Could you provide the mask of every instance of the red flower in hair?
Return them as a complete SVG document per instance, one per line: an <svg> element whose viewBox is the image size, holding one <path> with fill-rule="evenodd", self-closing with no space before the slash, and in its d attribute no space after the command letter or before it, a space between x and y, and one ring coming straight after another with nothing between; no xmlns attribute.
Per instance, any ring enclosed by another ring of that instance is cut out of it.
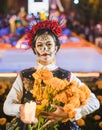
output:
<svg viewBox="0 0 102 130"><path fill-rule="evenodd" d="M41 29L48 29L52 31L55 35L59 37L60 35L61 37L62 31L61 25L60 27L58 23L58 22L54 20L45 20L47 21L40 22L35 25L33 25L32 29L29 31L27 37L28 35L28 45L31 46L33 38L37 31Z"/></svg>

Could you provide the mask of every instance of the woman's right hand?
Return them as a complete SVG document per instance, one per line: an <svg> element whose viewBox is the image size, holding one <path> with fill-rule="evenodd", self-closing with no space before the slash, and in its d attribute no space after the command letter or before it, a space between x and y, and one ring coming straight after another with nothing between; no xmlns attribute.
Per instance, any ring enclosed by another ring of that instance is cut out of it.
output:
<svg viewBox="0 0 102 130"><path fill-rule="evenodd" d="M20 108L20 118L23 123L28 124L37 123L38 121L36 117L35 118L36 107L36 103L34 102L29 102L31 103L26 103L21 105Z"/></svg>

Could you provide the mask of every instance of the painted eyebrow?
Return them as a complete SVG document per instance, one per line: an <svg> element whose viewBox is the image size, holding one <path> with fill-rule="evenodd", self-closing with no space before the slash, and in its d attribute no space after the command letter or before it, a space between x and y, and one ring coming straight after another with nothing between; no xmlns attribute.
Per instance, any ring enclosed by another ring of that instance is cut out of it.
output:
<svg viewBox="0 0 102 130"><path fill-rule="evenodd" d="M38 42L40 41L36 42L36 44L41 45L39 44L43 44L43 42Z"/></svg>
<svg viewBox="0 0 102 130"><path fill-rule="evenodd" d="M35 43L41 44L44 43L39 41ZM47 41L46 43L53 43L51 41Z"/></svg>
<svg viewBox="0 0 102 130"><path fill-rule="evenodd" d="M38 43L43 43L41 42L37 41L39 42L35 42Z"/></svg>

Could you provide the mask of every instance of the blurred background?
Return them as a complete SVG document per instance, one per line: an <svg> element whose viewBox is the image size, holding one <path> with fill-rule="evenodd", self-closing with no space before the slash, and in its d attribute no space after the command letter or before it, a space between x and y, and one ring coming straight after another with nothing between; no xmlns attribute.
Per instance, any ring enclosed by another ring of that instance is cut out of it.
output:
<svg viewBox="0 0 102 130"><path fill-rule="evenodd" d="M5 127L12 118L4 114L2 109L3 103L17 75L17 73L23 69L31 67L35 65L35 61L36 57L33 53L31 49L29 48L27 43L28 41L26 34L31 28L35 24L40 21L43 21L49 19L53 19L57 20L62 26L62 35L59 39L61 44L61 48L57 55L57 64L62 67L76 74L82 81L86 83L89 87L95 94L99 100L101 105L99 110L77 121L77 123L81 126L82 130L102 130L102 7L102 0L96 0L98 1L92 0L0 0L0 130L5 130Z"/></svg>

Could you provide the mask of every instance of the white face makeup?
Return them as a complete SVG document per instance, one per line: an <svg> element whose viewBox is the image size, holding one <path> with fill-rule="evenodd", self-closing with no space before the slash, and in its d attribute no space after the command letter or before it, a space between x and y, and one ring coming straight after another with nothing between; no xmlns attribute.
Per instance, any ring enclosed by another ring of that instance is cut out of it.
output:
<svg viewBox="0 0 102 130"><path fill-rule="evenodd" d="M56 52L57 48L55 45L55 43L53 37L47 34L42 34L44 35L41 35L37 38L35 46L35 51L37 55L39 60L43 61L48 62L54 59L55 57Z"/></svg>

